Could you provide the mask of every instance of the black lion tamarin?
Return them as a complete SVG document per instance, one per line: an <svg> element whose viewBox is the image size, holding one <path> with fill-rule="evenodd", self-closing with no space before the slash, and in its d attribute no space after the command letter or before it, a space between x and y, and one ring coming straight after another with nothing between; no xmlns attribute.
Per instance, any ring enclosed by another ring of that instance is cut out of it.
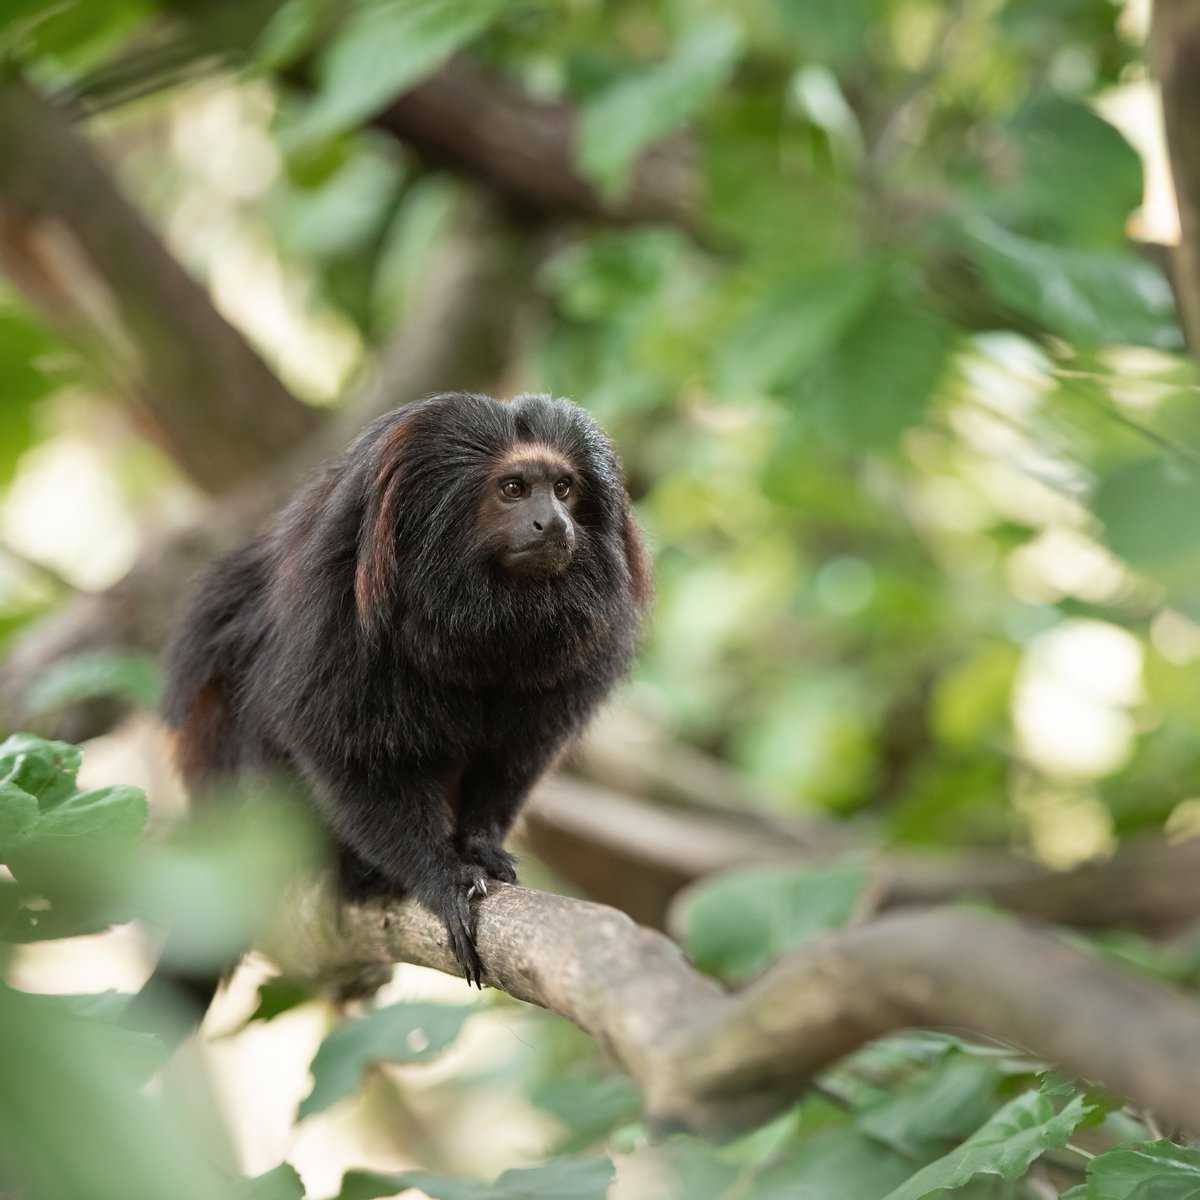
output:
<svg viewBox="0 0 1200 1200"><path fill-rule="evenodd" d="M613 447L590 416L572 402L527 394L506 403L480 394L443 394L399 408L374 422L285 507L264 534L210 566L179 616L166 656L165 718L174 733L175 762L193 790L247 772L281 770L299 778L336 846L341 883L349 896L401 891L413 895L444 920L453 952L469 981L480 984L481 966L473 938L472 898L486 893L486 878L515 881L514 860L502 844L527 793L631 664L651 588L647 562Z"/></svg>

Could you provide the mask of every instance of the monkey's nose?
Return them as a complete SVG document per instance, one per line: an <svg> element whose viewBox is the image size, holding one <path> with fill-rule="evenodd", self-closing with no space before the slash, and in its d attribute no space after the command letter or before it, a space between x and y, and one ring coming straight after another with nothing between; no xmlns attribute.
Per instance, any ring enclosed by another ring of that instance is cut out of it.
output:
<svg viewBox="0 0 1200 1200"><path fill-rule="evenodd" d="M568 531L568 524L558 513L551 516L532 520L532 527L536 534L541 536L539 540L563 540Z"/></svg>

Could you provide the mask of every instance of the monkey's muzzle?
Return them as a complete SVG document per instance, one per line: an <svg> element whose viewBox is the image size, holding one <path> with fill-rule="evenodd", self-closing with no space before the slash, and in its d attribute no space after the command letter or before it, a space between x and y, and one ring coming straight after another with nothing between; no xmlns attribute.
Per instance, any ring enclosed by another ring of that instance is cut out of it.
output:
<svg viewBox="0 0 1200 1200"><path fill-rule="evenodd" d="M525 578L544 579L555 577L565 571L574 553L575 539L574 530L569 526L562 526L556 529L548 529L536 533L534 537L508 549L502 557L502 565L509 574Z"/></svg>

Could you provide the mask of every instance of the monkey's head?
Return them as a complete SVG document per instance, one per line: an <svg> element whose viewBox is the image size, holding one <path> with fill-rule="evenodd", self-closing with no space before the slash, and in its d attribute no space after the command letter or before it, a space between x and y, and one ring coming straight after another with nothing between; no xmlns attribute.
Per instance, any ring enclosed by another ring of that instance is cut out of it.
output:
<svg viewBox="0 0 1200 1200"><path fill-rule="evenodd" d="M567 568L575 551L577 539L575 516L579 485L579 472L566 455L551 446L536 442L518 442L491 467L486 476L478 514L479 543L498 568L512 577L545 580L561 575Z"/></svg>
<svg viewBox="0 0 1200 1200"><path fill-rule="evenodd" d="M339 580L348 582L364 647L377 648L389 640L411 658L468 664L485 656L494 675L511 663L543 665L573 653L583 654L597 630L629 628L629 645L650 596L649 572L617 459L608 440L587 411L568 401L530 394L505 402L478 394L442 394L404 406L376 421L286 514L276 529L281 578L293 582L274 588L280 607L313 609L304 619L313 628L340 629ZM325 573L327 588L314 583L315 569Z"/></svg>

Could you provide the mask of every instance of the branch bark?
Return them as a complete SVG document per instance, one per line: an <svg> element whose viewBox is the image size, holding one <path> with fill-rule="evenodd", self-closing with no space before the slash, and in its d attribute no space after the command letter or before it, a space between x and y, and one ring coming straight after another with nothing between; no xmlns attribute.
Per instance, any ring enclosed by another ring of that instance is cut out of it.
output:
<svg viewBox="0 0 1200 1200"><path fill-rule="evenodd" d="M577 115L569 105L536 100L514 85L484 71L464 56L453 60L379 113L374 123L406 141L432 161L450 167L478 181L525 210L617 224L663 221L694 230L697 224L699 180L692 141L683 135L668 138L650 147L639 159L624 197L607 201L576 169L573 150Z"/></svg>
<svg viewBox="0 0 1200 1200"><path fill-rule="evenodd" d="M1196 135L1196 124L1200 111L1200 10L1187 0L1156 0L1153 10L1149 50L1150 62L1159 82L1168 153L1180 224L1180 240L1173 252L1173 268L1169 273L1174 289L1185 336L1193 355L1200 353L1200 139Z"/></svg>
<svg viewBox="0 0 1200 1200"><path fill-rule="evenodd" d="M820 823L774 821L765 826L736 814L667 808L579 780L558 776L540 785L521 822L525 841L563 879L596 900L617 906L645 925L669 929L672 909L687 885L716 873L751 865L821 863L840 856L870 857L872 908L884 910L980 898L1018 915L1083 929L1124 927L1159 936L1175 933L1200 917L1200 837L1172 844L1151 837L1124 847L1111 857L1059 872L1003 853L967 852L952 857L899 851L879 853L864 842Z"/></svg>
<svg viewBox="0 0 1200 1200"><path fill-rule="evenodd" d="M477 941L490 985L565 1016L589 1033L643 1087L647 1120L659 1131L684 1130L719 1139L756 1127L797 1099L817 1072L876 1037L910 1027L940 1027L1004 1042L1107 1086L1182 1128L1200 1129L1200 1007L1179 993L1097 960L1051 936L1000 918L937 910L891 915L810 943L786 955L748 988L732 996L690 967L674 942L604 905L499 884L477 911ZM317 978L358 963L411 962L458 974L440 921L413 900L385 900L335 910L321 893L303 908L289 938L271 950L288 973Z"/></svg>
<svg viewBox="0 0 1200 1200"><path fill-rule="evenodd" d="M199 487L216 493L253 475L316 428L316 414L291 395L168 252L137 210L121 195L85 138L74 131L63 114L17 80L0 85L0 265L32 306L98 370L108 385L127 402L146 435L163 446Z"/></svg>

